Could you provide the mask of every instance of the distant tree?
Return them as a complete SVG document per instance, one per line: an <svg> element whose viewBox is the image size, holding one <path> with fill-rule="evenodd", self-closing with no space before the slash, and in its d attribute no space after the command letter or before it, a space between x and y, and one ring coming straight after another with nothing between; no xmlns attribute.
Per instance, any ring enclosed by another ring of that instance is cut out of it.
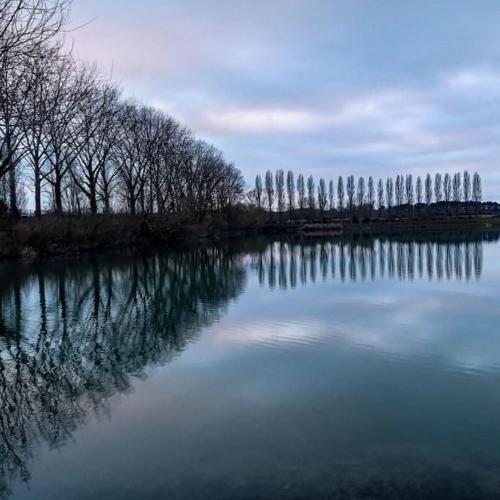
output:
<svg viewBox="0 0 500 500"><path fill-rule="evenodd" d="M440 203L442 200L442 177L440 173L436 173L435 175L434 184L434 195L436 203Z"/></svg>
<svg viewBox="0 0 500 500"><path fill-rule="evenodd" d="M326 184L324 179L322 178L321 177L319 182L318 189L318 207L321 213L322 218L327 205L327 197Z"/></svg>
<svg viewBox="0 0 500 500"><path fill-rule="evenodd" d="M482 201L482 184L480 175L476 172L473 176L472 189L472 201L478 203Z"/></svg>
<svg viewBox="0 0 500 500"><path fill-rule="evenodd" d="M354 176L350 175L347 179L347 194L348 206L349 210L352 210L354 206L355 188L355 181Z"/></svg>
<svg viewBox="0 0 500 500"><path fill-rule="evenodd" d="M384 191L383 180L381 179L379 179L378 184L377 194L378 200L378 209L382 209L384 205Z"/></svg>
<svg viewBox="0 0 500 500"><path fill-rule="evenodd" d="M297 187L298 199L299 209L302 210L305 208L305 185L304 178L302 174L299 174L299 175L297 179Z"/></svg>
<svg viewBox="0 0 500 500"><path fill-rule="evenodd" d="M404 178L403 176L398 174L396 177L395 186L395 197L396 205L399 206L403 205L404 201Z"/></svg>
<svg viewBox="0 0 500 500"><path fill-rule="evenodd" d="M358 180L357 193L357 206L362 207L365 203L366 190L365 181L364 177L360 177Z"/></svg>
<svg viewBox="0 0 500 500"><path fill-rule="evenodd" d="M265 189L267 202L268 210L271 214L273 206L274 202L274 183L273 176L272 172L268 170L266 173L265 178Z"/></svg>
<svg viewBox="0 0 500 500"><path fill-rule="evenodd" d="M292 171L288 171L287 176L287 185L288 205L288 209L290 212L293 210L295 203L295 185L294 176Z"/></svg>
<svg viewBox="0 0 500 500"><path fill-rule="evenodd" d="M452 188L453 192L453 201L458 202L460 202L462 199L461 178L461 174L457 172L457 173L454 174L453 179L453 184Z"/></svg>
<svg viewBox="0 0 500 500"><path fill-rule="evenodd" d="M345 200L344 184L342 176L340 176L338 180L337 190L338 208L341 212L344 208L344 198Z"/></svg>
<svg viewBox="0 0 500 500"><path fill-rule="evenodd" d="M394 186L393 179L389 177L386 182L386 204L388 209L390 210L393 206L394 200L393 195L394 197Z"/></svg>
<svg viewBox="0 0 500 500"><path fill-rule="evenodd" d="M375 204L375 192L374 181L372 176L370 176L368 181L367 202L371 211L374 208Z"/></svg>
<svg viewBox="0 0 500 500"><path fill-rule="evenodd" d="M452 189L451 177L447 172L444 177L443 185L444 197L444 201L448 203L451 201Z"/></svg>
<svg viewBox="0 0 500 500"><path fill-rule="evenodd" d="M308 206L311 210L315 208L315 185L314 180L312 175L310 175L307 182L308 198Z"/></svg>
<svg viewBox="0 0 500 500"><path fill-rule="evenodd" d="M285 207L285 185L284 170L280 169L276 171L276 189L277 207L280 214L284 211Z"/></svg>
<svg viewBox="0 0 500 500"><path fill-rule="evenodd" d="M333 180L330 180L329 183L329 191L328 195L329 199L329 210L333 210L335 205L334 196L334 185Z"/></svg>
<svg viewBox="0 0 500 500"><path fill-rule="evenodd" d="M432 200L432 179L430 174L429 173L426 175L425 184L425 201L427 205L430 205Z"/></svg>
<svg viewBox="0 0 500 500"><path fill-rule="evenodd" d="M465 202L469 202L471 197L471 180L469 172L466 170L463 175L463 198Z"/></svg>
<svg viewBox="0 0 500 500"><path fill-rule="evenodd" d="M405 187L405 196L406 202L409 206L413 206L414 202L414 192L413 179L412 174L408 174L407 176L406 174Z"/></svg>
<svg viewBox="0 0 500 500"><path fill-rule="evenodd" d="M423 202L423 185L422 180L420 176L417 177L416 186L416 200L419 205Z"/></svg>
<svg viewBox="0 0 500 500"><path fill-rule="evenodd" d="M260 175L257 175L255 179L255 190L254 188L255 199L257 206L260 209L262 205L263 188L262 184L262 180Z"/></svg>

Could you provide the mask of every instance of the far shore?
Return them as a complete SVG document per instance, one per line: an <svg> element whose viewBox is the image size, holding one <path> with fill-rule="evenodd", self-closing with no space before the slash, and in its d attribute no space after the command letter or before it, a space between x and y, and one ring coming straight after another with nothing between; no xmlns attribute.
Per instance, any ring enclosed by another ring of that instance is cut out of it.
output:
<svg viewBox="0 0 500 500"><path fill-rule="evenodd" d="M208 243L257 235L328 238L336 236L353 237L357 235L370 236L407 236L437 233L491 232L500 231L500 213L443 213L395 212L391 214L363 213L306 214L301 217L288 214L271 214L261 211L243 209L234 211L224 219L207 217L202 221L192 221L170 216L146 215L92 215L66 216L47 215L40 217L0 218L0 259L21 259L25 261L32 261L42 258L60 256L76 257L112 249L116 250L133 248L164 247L194 243Z"/></svg>

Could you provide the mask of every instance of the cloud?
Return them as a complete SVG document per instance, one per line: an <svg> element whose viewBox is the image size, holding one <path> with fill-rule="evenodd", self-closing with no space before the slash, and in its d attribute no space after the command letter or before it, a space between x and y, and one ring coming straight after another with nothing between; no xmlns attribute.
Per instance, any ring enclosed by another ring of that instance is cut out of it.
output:
<svg viewBox="0 0 500 500"><path fill-rule="evenodd" d="M218 133L233 134L246 134L291 133L320 131L326 128L346 127L372 124L376 124L380 130L392 132L396 134L406 134L414 131L422 121L429 118L433 110L415 100L415 96L403 92L386 91L386 92L370 96L364 96L344 101L331 105L324 104L322 109L318 109L317 105L306 107L302 106L270 107L215 109L205 112L201 111L197 125L205 130Z"/></svg>
<svg viewBox="0 0 500 500"><path fill-rule="evenodd" d="M426 2L422 5L384 0L376 3L357 0L350 2L319 0L276 1L218 0L207 2L196 0L146 0L140 3L129 0L75 1L75 23L98 16L96 22L74 34L76 48L82 57L97 60L104 68L112 67L128 93L160 106L225 151L227 157L238 165L249 180L264 169L291 168L316 175L391 175L404 171L415 173L444 169L453 171L466 168L483 172L485 197L499 199L500 115L499 11L494 0L481 1L481 9L463 1Z"/></svg>
<svg viewBox="0 0 500 500"><path fill-rule="evenodd" d="M486 90L489 92L494 92L496 95L500 90L500 72L498 72L489 68L464 68L453 74L448 77L447 82L449 86L452 90L465 91L477 91Z"/></svg>

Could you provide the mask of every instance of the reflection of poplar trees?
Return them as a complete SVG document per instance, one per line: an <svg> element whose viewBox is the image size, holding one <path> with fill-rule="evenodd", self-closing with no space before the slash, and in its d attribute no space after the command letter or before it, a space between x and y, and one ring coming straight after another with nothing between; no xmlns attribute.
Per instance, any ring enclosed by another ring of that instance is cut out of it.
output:
<svg viewBox="0 0 500 500"><path fill-rule="evenodd" d="M284 242L280 242L279 247L279 283L280 289L287 289L287 272L286 268L287 262L286 247Z"/></svg>
<svg viewBox="0 0 500 500"><path fill-rule="evenodd" d="M424 267L423 261L424 259L423 246L420 242L417 245L417 251L418 271L419 277L421 278L423 277Z"/></svg>
<svg viewBox="0 0 500 500"><path fill-rule="evenodd" d="M384 278L385 274L386 258L386 247L383 243L382 240L379 240L378 243L379 265L380 273L380 278Z"/></svg>
<svg viewBox="0 0 500 500"><path fill-rule="evenodd" d="M344 282L346 277L346 251L343 243L342 241L339 245L339 259L341 278L342 282Z"/></svg>
<svg viewBox="0 0 500 500"><path fill-rule="evenodd" d="M372 240L362 239L321 241L304 239L298 242L290 241L280 241L278 245L270 244L264 254L260 254L255 262L260 284L264 286L266 274L268 286L274 288L276 280L276 248L279 253L278 276L280 288L285 289L290 285L293 289L297 284L297 272L301 284L315 283L319 271L322 280L327 281L329 274L332 280L336 279L337 262L340 280L345 282L346 276L352 282L379 279L387 278L413 281L417 277L432 280L436 276L438 280L447 279L470 279L473 271L478 278L482 271L482 247L483 239L480 237L475 240L467 239L444 239L433 241Z"/></svg>
<svg viewBox="0 0 500 500"><path fill-rule="evenodd" d="M320 247L320 263L321 273L323 281L326 281L328 277L328 255L327 251L325 247L325 243L322 243Z"/></svg>
<svg viewBox="0 0 500 500"><path fill-rule="evenodd" d="M316 283L317 263L317 255L316 246L315 244L311 246L310 247L309 257L310 271L310 279L312 283Z"/></svg>
<svg viewBox="0 0 500 500"><path fill-rule="evenodd" d="M433 247L432 243L428 242L426 246L427 254L427 275L429 280L432 280L434 272L433 260L433 256L434 252L433 251Z"/></svg>
<svg viewBox="0 0 500 500"><path fill-rule="evenodd" d="M330 257L330 261L331 275L332 279L335 279L336 275L336 246L332 243L330 243L329 246Z"/></svg>
<svg viewBox="0 0 500 500"><path fill-rule="evenodd" d="M89 413L106 411L106 400L115 393L130 390L132 375L139 375L149 364L166 362L196 336L200 328L213 322L223 311L229 301L240 294L245 285L245 270L240 257L233 252L219 249L198 249L147 257L134 258L120 263L95 259L84 265L54 265L50 271L40 268L35 272L9 279L6 269L1 277L4 291L0 297L0 495L7 495L8 479L17 476L29 478L28 465L34 449L41 441L56 446L66 441Z"/></svg>

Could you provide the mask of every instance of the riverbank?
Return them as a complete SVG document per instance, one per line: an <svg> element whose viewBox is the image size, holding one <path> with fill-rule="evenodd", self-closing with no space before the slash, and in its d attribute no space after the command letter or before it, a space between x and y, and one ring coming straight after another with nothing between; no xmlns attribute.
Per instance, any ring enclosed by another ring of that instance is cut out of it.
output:
<svg viewBox="0 0 500 500"><path fill-rule="evenodd" d="M455 215L427 218L417 217L375 218L360 219L345 217L330 218L326 221L312 220L270 220L265 217L234 217L229 220L207 219L202 222L187 222L177 218L153 216L144 217L140 216L112 215L69 217L46 216L39 218L3 219L0 223L0 259L17 259L34 260L45 257L62 256L75 256L112 249L141 248L156 245L172 245L196 242L208 242L254 235L294 235L300 237L322 237L346 235L365 235L370 236L469 231L500 231L500 215L459 216Z"/></svg>

